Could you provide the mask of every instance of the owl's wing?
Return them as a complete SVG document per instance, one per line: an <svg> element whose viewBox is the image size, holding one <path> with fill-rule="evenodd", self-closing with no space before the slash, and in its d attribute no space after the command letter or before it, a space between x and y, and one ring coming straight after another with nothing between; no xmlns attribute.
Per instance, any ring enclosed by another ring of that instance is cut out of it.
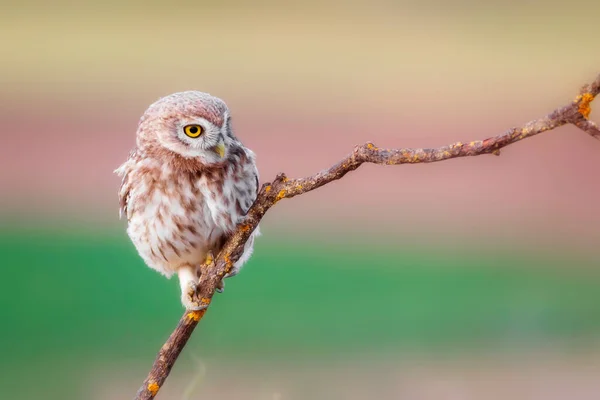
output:
<svg viewBox="0 0 600 400"><path fill-rule="evenodd" d="M119 217L127 216L127 208L132 186L130 180L130 173L132 168L135 164L137 157L137 153L134 149L130 154L128 160L117 169L114 171L117 175L122 177L121 185L118 193L119 199Z"/></svg>
<svg viewBox="0 0 600 400"><path fill-rule="evenodd" d="M247 180L248 184L248 192L251 196L243 198L243 203L242 205L244 213L245 214L255 201L258 194L259 188L259 177L258 170L256 165L255 156L254 152L246 148L244 150L246 154L247 158L246 164L244 166L246 173L249 177Z"/></svg>
<svg viewBox="0 0 600 400"><path fill-rule="evenodd" d="M245 157L243 157L238 161L242 167L242 176L236 188L238 192L237 207L239 217L246 215L249 209L255 201L259 190L259 176L254 153L247 148L243 148ZM253 251L254 238L261 234L258 225L245 243L243 253L235 263L233 269L224 277L230 277L236 275L240 269L250 257ZM222 238L219 249L224 245L230 234L226 234Z"/></svg>

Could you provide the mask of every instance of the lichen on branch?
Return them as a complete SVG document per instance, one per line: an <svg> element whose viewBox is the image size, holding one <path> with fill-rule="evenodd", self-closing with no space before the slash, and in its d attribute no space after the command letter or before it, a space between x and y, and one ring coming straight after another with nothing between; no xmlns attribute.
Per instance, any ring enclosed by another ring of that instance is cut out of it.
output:
<svg viewBox="0 0 600 400"><path fill-rule="evenodd" d="M512 128L502 134L485 139L466 143L459 142L436 148L404 148L390 149L380 148L371 143L356 146L352 152L343 159L331 167L306 178L289 179L283 174L279 174L272 183L264 183L255 201L247 213L216 258L208 260L203 266L196 300L207 307L199 311L186 312L181 318L177 326L159 352L151 370L135 397L136 400L146 400L154 398L164 383L179 355L196 326L204 315L220 282L243 253L244 245L267 211L282 199L291 198L308 192L341 178L365 163L384 165L393 165L437 162L455 158L477 156L487 154L499 155L502 148L522 140L567 124L572 124L595 138L600 140L600 128L589 119L591 112L591 103L600 92L600 74L595 81L581 88L579 95L567 105L553 111L544 117L531 121L520 127Z"/></svg>

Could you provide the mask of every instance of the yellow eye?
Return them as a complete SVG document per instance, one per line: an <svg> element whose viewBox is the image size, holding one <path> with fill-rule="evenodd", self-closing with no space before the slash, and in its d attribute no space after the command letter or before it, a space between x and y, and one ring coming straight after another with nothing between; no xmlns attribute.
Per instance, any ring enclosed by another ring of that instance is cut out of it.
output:
<svg viewBox="0 0 600 400"><path fill-rule="evenodd" d="M203 132L203 130L202 126L194 124L195 125L188 125L184 127L184 133L188 136L192 138L196 138L200 136Z"/></svg>

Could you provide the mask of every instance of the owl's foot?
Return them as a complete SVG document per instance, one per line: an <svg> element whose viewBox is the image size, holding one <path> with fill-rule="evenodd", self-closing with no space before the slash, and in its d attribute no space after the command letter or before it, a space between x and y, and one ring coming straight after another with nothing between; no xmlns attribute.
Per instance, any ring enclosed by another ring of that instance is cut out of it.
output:
<svg viewBox="0 0 600 400"><path fill-rule="evenodd" d="M223 278L218 285L217 284L216 290L218 293L222 293L224 290L224 286L225 286L224 282L226 278L229 278L234 276L238 274L239 270L239 268L235 268L235 266L229 273L225 274Z"/></svg>
<svg viewBox="0 0 600 400"><path fill-rule="evenodd" d="M181 293L181 301L184 307L188 310L196 311L206 308L206 304L202 303L198 295L198 279L193 268L189 265L181 266L178 272L180 281Z"/></svg>
<svg viewBox="0 0 600 400"><path fill-rule="evenodd" d="M195 311L201 310L207 307L207 305L198 300L198 292L199 287L197 283L193 281L189 281L186 289L182 293L181 301L186 310Z"/></svg>

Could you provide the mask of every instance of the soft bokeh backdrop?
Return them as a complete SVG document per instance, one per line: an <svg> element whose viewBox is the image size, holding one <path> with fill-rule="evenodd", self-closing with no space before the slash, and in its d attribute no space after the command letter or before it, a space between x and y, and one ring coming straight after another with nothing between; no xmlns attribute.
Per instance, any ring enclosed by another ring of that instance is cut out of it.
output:
<svg viewBox="0 0 600 400"><path fill-rule="evenodd" d="M427 147L484 138L542 115L573 98L579 87L600 73L600 2L447 0L258 2L153 1L47 2L36 1L0 4L0 245L1 281L0 378L4 399L130 399L180 315L178 286L145 267L124 233L125 223L117 219L117 177L111 173L132 149L137 120L148 105L162 95L189 89L205 90L226 100L232 111L237 135L257 153L262 182L284 170L290 176L308 175L331 164L367 139L385 147ZM266 216L253 260L216 300L160 394L161 399L482 399L590 399L600 394L600 275L597 246L600 235L600 146L584 133L565 126L505 149L500 157L487 156L428 165L389 167L367 166L318 191L279 204Z"/></svg>

